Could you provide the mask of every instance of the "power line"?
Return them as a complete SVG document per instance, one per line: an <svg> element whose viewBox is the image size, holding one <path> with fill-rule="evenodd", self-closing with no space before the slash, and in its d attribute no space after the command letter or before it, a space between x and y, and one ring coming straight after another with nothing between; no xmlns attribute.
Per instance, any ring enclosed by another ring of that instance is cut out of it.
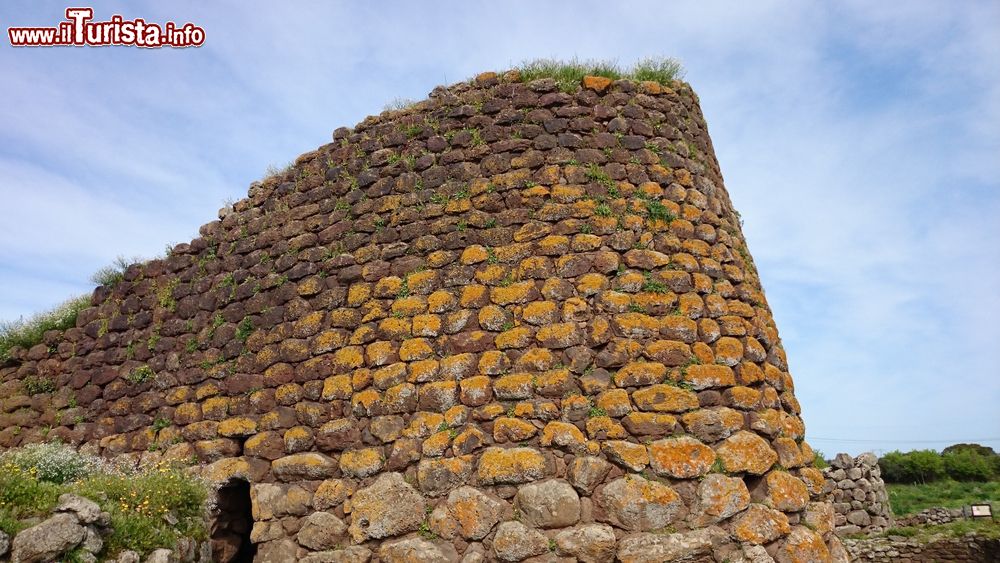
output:
<svg viewBox="0 0 1000 563"><path fill-rule="evenodd" d="M964 443L975 442L998 441L1000 437L994 437L974 439L963 438L959 439L914 440L880 439L854 439L828 438L809 436L806 441L821 441L836 442L859 443L883 443L887 442L898 443Z"/></svg>

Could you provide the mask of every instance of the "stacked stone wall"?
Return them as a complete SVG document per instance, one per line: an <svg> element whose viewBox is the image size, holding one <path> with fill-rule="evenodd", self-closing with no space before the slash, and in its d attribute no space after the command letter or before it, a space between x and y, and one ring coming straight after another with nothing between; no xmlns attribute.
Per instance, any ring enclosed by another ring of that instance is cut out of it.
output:
<svg viewBox="0 0 1000 563"><path fill-rule="evenodd" d="M163 259L131 267L114 287L99 287L71 330L50 333L31 350L16 350L0 371L0 448L57 438L104 456L193 463L214 483L249 482L257 561L506 561L563 559L585 561L807 561L845 560L821 472L814 468L784 351L718 167L697 98L688 85L586 78L576 90L564 93L551 78L526 83L488 73L472 82L435 90L424 102L335 131L332 143L299 157L289 169L252 186L249 195Z"/></svg>
<svg viewBox="0 0 1000 563"><path fill-rule="evenodd" d="M920 540L897 537L865 539L846 539L844 543L853 561L877 563L994 563L1000 560L1000 541L970 535L959 538L940 538L928 540Z"/></svg>
<svg viewBox="0 0 1000 563"><path fill-rule="evenodd" d="M862 533L879 533L893 525L893 517L885 484L882 479L877 457L871 453L864 453L855 458L842 452L832 460L830 466L823 469L835 514L836 531L838 535L845 536Z"/></svg>

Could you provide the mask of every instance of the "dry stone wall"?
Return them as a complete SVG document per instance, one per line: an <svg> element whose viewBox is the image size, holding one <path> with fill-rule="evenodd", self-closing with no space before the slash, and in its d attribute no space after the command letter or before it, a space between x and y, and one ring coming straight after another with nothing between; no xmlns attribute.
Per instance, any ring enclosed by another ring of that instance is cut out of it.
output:
<svg viewBox="0 0 1000 563"><path fill-rule="evenodd" d="M921 540L896 536L887 538L883 537L864 539L846 539L844 543L853 560L865 563L926 563L930 562L949 563L994 563L1000 560L1000 540L988 539L974 535L956 538L942 537Z"/></svg>
<svg viewBox="0 0 1000 563"><path fill-rule="evenodd" d="M469 83L434 90L429 100L336 131L332 143L299 157L289 170L251 186L250 195L161 260L131 267L115 287L99 287L74 328L45 338L0 369L0 448L57 438L107 456L195 463L215 483L248 482L252 501L252 539L258 561L771 561L846 561L820 470L815 470L781 343L717 163L696 96L687 85L588 78L573 92L562 92L551 78L522 83L515 75L486 74ZM25 380L54 382L52 393L27 394ZM234 553L233 541L219 537L215 553Z"/></svg>
<svg viewBox="0 0 1000 563"><path fill-rule="evenodd" d="M879 533L894 525L887 489L882 479L877 457L871 453L864 453L855 458L841 452L831 462L831 466L823 469L824 475L828 481L828 487L835 512L836 532L842 536L864 533Z"/></svg>

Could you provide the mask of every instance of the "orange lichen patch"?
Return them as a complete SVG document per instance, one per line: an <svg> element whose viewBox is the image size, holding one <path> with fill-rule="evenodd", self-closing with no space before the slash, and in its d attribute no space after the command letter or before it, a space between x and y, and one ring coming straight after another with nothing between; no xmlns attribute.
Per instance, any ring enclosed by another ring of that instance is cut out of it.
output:
<svg viewBox="0 0 1000 563"><path fill-rule="evenodd" d="M366 368L363 368L352 371L351 375L351 382L352 386L355 391L360 391L371 385L373 376L371 370Z"/></svg>
<svg viewBox="0 0 1000 563"><path fill-rule="evenodd" d="M645 446L638 444L622 440L609 440L602 443L602 452L613 462L621 466L634 472L639 472L643 470L649 462L649 456Z"/></svg>
<svg viewBox="0 0 1000 563"><path fill-rule="evenodd" d="M472 406L480 406L489 402L492 397L492 390L490 378L485 376L474 376L460 381L460 399L463 405Z"/></svg>
<svg viewBox="0 0 1000 563"><path fill-rule="evenodd" d="M528 373L515 373L498 378L493 385L493 390L496 396L501 400L520 399L530 398L533 394L533 382L534 376Z"/></svg>
<svg viewBox="0 0 1000 563"><path fill-rule="evenodd" d="M609 78L598 76L592 76L588 75L583 77L582 81L581 81L583 88L593 90L599 93L602 93L608 89L614 81Z"/></svg>
<svg viewBox="0 0 1000 563"><path fill-rule="evenodd" d="M379 336L376 333L375 328L371 325L366 324L358 327L350 336L348 344L353 345L361 345L371 341Z"/></svg>
<svg viewBox="0 0 1000 563"><path fill-rule="evenodd" d="M558 308L556 303L551 301L534 301L524 306L522 313L522 317L525 322L536 325L548 324L556 321Z"/></svg>
<svg viewBox="0 0 1000 563"><path fill-rule="evenodd" d="M401 383L386 390L383 399L383 403L388 413L393 414L408 412L412 410L412 406L417 395L417 387L409 383Z"/></svg>
<svg viewBox="0 0 1000 563"><path fill-rule="evenodd" d="M715 441L729 436L743 427L744 423L743 414L738 411L724 407L701 409L684 414L681 418L688 432L706 441Z"/></svg>
<svg viewBox="0 0 1000 563"><path fill-rule="evenodd" d="M370 299L372 295L372 288L370 284L364 283L356 283L349 286L347 297L347 305L351 307L359 307Z"/></svg>
<svg viewBox="0 0 1000 563"><path fill-rule="evenodd" d="M214 382L210 382L198 386L195 391L195 397L199 400L201 400L221 394L221 389Z"/></svg>
<svg viewBox="0 0 1000 563"><path fill-rule="evenodd" d="M622 367L614 376L615 384L619 387L644 386L652 385L658 383L663 382L667 373L666 367L662 364L654 362L631 362Z"/></svg>
<svg viewBox="0 0 1000 563"><path fill-rule="evenodd" d="M351 375L342 375L332 376L325 379L322 394L323 400L345 400L350 399L353 392L352 380Z"/></svg>
<svg viewBox="0 0 1000 563"><path fill-rule="evenodd" d="M609 341L612 337L611 323L605 317L596 317L588 325L587 341L589 345L594 346L600 345Z"/></svg>
<svg viewBox="0 0 1000 563"><path fill-rule="evenodd" d="M597 302L602 310L615 313L623 313L627 311L632 302L632 296L626 293L612 290L600 292L597 297Z"/></svg>
<svg viewBox="0 0 1000 563"><path fill-rule="evenodd" d="M744 361L739 364L737 370L738 375L737 380L742 385L751 385L760 382L764 380L764 373L761 368L752 362Z"/></svg>
<svg viewBox="0 0 1000 563"><path fill-rule="evenodd" d="M338 463L343 474L351 477L362 478L373 475L383 468L384 462L380 449L376 448L366 448L358 450L348 450L343 452Z"/></svg>
<svg viewBox="0 0 1000 563"><path fill-rule="evenodd" d="M683 412L697 408L699 403L696 395L688 390L665 384L656 384L633 392L632 397L633 403L641 410L646 411L676 413Z"/></svg>
<svg viewBox="0 0 1000 563"><path fill-rule="evenodd" d="M630 267L646 270L650 270L666 266L670 261L670 257L663 253L654 250L638 249L632 249L624 254L625 263Z"/></svg>
<svg viewBox="0 0 1000 563"><path fill-rule="evenodd" d="M374 386L382 389L386 389L403 382L407 380L407 365L402 362L398 362L372 372Z"/></svg>
<svg viewBox="0 0 1000 563"><path fill-rule="evenodd" d="M463 405L455 405L444 412L445 423L450 427L455 428L462 426L467 422L468 418L469 408Z"/></svg>
<svg viewBox="0 0 1000 563"><path fill-rule="evenodd" d="M677 183L683 186L688 187L693 187L693 179L691 173L687 170L682 168L674 169L674 177Z"/></svg>
<svg viewBox="0 0 1000 563"><path fill-rule="evenodd" d="M776 560L785 563L802 563L829 562L833 561L831 554L821 535L805 526L795 526L777 551Z"/></svg>
<svg viewBox="0 0 1000 563"><path fill-rule="evenodd" d="M697 323L691 319L684 317L675 315L673 316L667 316L660 319L661 327L661 335L672 340L676 340L691 344L697 341L698 337Z"/></svg>
<svg viewBox="0 0 1000 563"><path fill-rule="evenodd" d="M583 335L575 323L557 323L543 326L539 328L536 334L536 338L542 346L552 349L559 349L571 347L582 343Z"/></svg>
<svg viewBox="0 0 1000 563"><path fill-rule="evenodd" d="M403 280L396 276L388 276L380 279L375 285L373 289L374 296L380 298L387 298L396 297L400 292L403 286Z"/></svg>
<svg viewBox="0 0 1000 563"><path fill-rule="evenodd" d="M519 370L530 371L542 371L550 369L556 364L556 357L550 350L543 348L531 348L523 353L518 359L515 364L515 368Z"/></svg>
<svg viewBox="0 0 1000 563"><path fill-rule="evenodd" d="M628 433L622 425L617 421L607 416L595 416L587 419L586 426L587 434L590 438L596 440L619 439L625 439L629 437Z"/></svg>
<svg viewBox="0 0 1000 563"><path fill-rule="evenodd" d="M430 341L424 338L415 338L406 340L400 344L399 355L400 359L407 362L411 361L427 359L434 354L434 350L430 343Z"/></svg>
<svg viewBox="0 0 1000 563"><path fill-rule="evenodd" d="M500 285L510 275L508 266L492 264L476 271L475 277L478 282L488 285Z"/></svg>
<svg viewBox="0 0 1000 563"><path fill-rule="evenodd" d="M490 293L490 298L492 302L499 305L520 304L526 303L538 296L538 292L534 283L530 281L526 281L512 284L506 287L493 287Z"/></svg>
<svg viewBox="0 0 1000 563"><path fill-rule="evenodd" d="M407 285L411 293L416 294L425 295L430 293L438 283L439 273L431 270L411 273L407 277Z"/></svg>
<svg viewBox="0 0 1000 563"><path fill-rule="evenodd" d="M200 404L196 403L184 403L177 407L174 412L174 421L179 424L187 424L202 420L202 408Z"/></svg>
<svg viewBox="0 0 1000 563"><path fill-rule="evenodd" d="M449 292L444 290L439 290L432 293L428 297L428 311L432 313L441 313L453 310L457 302L455 296Z"/></svg>
<svg viewBox="0 0 1000 563"><path fill-rule="evenodd" d="M422 337L433 337L437 336L441 333L442 321L438 315L432 314L421 314L413 317L412 322L412 335Z"/></svg>
<svg viewBox="0 0 1000 563"><path fill-rule="evenodd" d="M394 354L394 343L390 341L378 341L368 344L365 348L365 354L368 366L380 366L390 362Z"/></svg>
<svg viewBox="0 0 1000 563"><path fill-rule="evenodd" d="M176 405L184 402L188 400L193 396L193 392L191 388L187 386L181 386L168 390L165 396L165 400L168 405Z"/></svg>
<svg viewBox="0 0 1000 563"><path fill-rule="evenodd" d="M607 277L601 274L595 273L587 273L578 278L576 286L578 292L584 296L593 296L610 287L610 283Z"/></svg>
<svg viewBox="0 0 1000 563"><path fill-rule="evenodd" d="M756 408L760 400L761 396L760 391L749 387L741 386L736 386L725 390L722 395L729 405L735 408L747 410Z"/></svg>
<svg viewBox="0 0 1000 563"><path fill-rule="evenodd" d="M293 334L300 338L314 335L322 328L325 314L323 311L314 311L302 317L293 324Z"/></svg>
<svg viewBox="0 0 1000 563"><path fill-rule="evenodd" d="M716 453L723 463L727 471L732 473L745 472L757 475L761 475L769 470L777 460L777 455L765 440L753 432L745 431L739 431L723 441L716 449Z"/></svg>
<svg viewBox="0 0 1000 563"><path fill-rule="evenodd" d="M674 340L656 340L647 344L642 353L648 358L661 363L667 366L680 366L685 365L690 362L692 355L691 348L686 344L682 342Z"/></svg>
<svg viewBox="0 0 1000 563"><path fill-rule="evenodd" d="M714 346L714 353L716 362L731 367L737 365L743 358L744 349L741 341L735 338L726 336L719 339Z"/></svg>
<svg viewBox="0 0 1000 563"><path fill-rule="evenodd" d="M655 441L648 446L651 468L656 474L675 478L686 479L698 477L707 473L715 462L716 456L712 449L693 437L683 436Z"/></svg>
<svg viewBox="0 0 1000 563"><path fill-rule="evenodd" d="M499 262L506 263L511 263L522 259L532 254L530 244L523 243L521 244L513 244L500 246L493 248Z"/></svg>
<svg viewBox="0 0 1000 563"><path fill-rule="evenodd" d="M412 295L407 297L398 298L392 303L391 310L394 315L412 316L424 312L427 308L427 300L425 296L419 295Z"/></svg>
<svg viewBox="0 0 1000 563"><path fill-rule="evenodd" d="M487 303L487 295L490 289L486 286L480 284L464 285L459 302L460 306L464 308L476 308L481 307Z"/></svg>
<svg viewBox="0 0 1000 563"><path fill-rule="evenodd" d="M534 425L527 421L515 418L502 417L494 420L493 431L494 440L499 443L509 442L518 442L526 440L532 437L537 433L537 429Z"/></svg>
<svg viewBox="0 0 1000 563"><path fill-rule="evenodd" d="M559 408L552 401L539 401L528 401L520 402L515 405L513 414L517 417L529 419L550 420L559 416L560 412ZM568 402L564 401L564 407Z"/></svg>
<svg viewBox="0 0 1000 563"><path fill-rule="evenodd" d="M596 406L604 411L611 417L620 417L625 415L632 411L632 408L627 391L623 389L610 389L600 394L595 401Z"/></svg>
<svg viewBox="0 0 1000 563"><path fill-rule="evenodd" d="M697 293L686 293L679 296L678 307L680 314L688 317L694 319L701 317L704 313L705 307L703 300Z"/></svg>
<svg viewBox="0 0 1000 563"><path fill-rule="evenodd" d="M766 494L763 500L766 505L785 512L796 512L804 509L809 501L809 494L805 483L796 477L784 471L770 471L764 479Z"/></svg>
<svg viewBox="0 0 1000 563"><path fill-rule="evenodd" d="M438 429L444 421L444 416L438 413L423 411L419 411L412 416L408 426L403 430L402 435L408 438L424 438L439 430Z"/></svg>
<svg viewBox="0 0 1000 563"><path fill-rule="evenodd" d="M461 255L460 260L463 265L471 265L486 261L489 257L489 254L486 248L478 244L476 245L471 245L465 248Z"/></svg>
<svg viewBox="0 0 1000 563"><path fill-rule="evenodd" d="M437 380L440 373L440 365L438 361L433 359L428 359L411 362L407 367L408 374L406 380L411 383L423 383Z"/></svg>
<svg viewBox="0 0 1000 563"><path fill-rule="evenodd" d="M794 415L782 412L781 421L781 429L784 436L794 439L798 439L804 437L804 424L800 418Z"/></svg>
<svg viewBox="0 0 1000 563"><path fill-rule="evenodd" d="M633 312L616 314L612 320L616 333L623 337L630 338L644 339L658 334L660 325L659 321L655 318L645 314Z"/></svg>
<svg viewBox="0 0 1000 563"><path fill-rule="evenodd" d="M332 366L335 371L345 371L364 366L364 351L362 347L358 346L349 346L338 350L334 352L332 360Z"/></svg>
<svg viewBox="0 0 1000 563"><path fill-rule="evenodd" d="M522 195L527 198L543 198L550 194L550 189L544 186L538 185L527 188L522 191Z"/></svg>
<svg viewBox="0 0 1000 563"><path fill-rule="evenodd" d="M683 380L691 385L694 389L699 390L710 388L726 387L735 385L736 381L734 372L730 367L721 365L710 364L688 366L683 375Z"/></svg>
<svg viewBox="0 0 1000 563"><path fill-rule="evenodd" d="M328 479L320 483L313 497L313 507L317 510L325 510L335 508L348 499L353 494L356 487L353 483L347 480L337 479Z"/></svg>
<svg viewBox="0 0 1000 563"><path fill-rule="evenodd" d="M764 409L751 413L750 424L750 428L756 431L770 436L774 436L781 432L782 426L782 412L775 409Z"/></svg>
<svg viewBox="0 0 1000 563"><path fill-rule="evenodd" d="M372 389L368 389L354 394L351 399L352 407L355 413L368 415L374 412L377 406L381 405L381 394L376 390Z"/></svg>
<svg viewBox="0 0 1000 563"><path fill-rule="evenodd" d="M525 348L532 340L533 336L533 332L529 327L519 326L503 332L497 335L494 341L495 346L499 349L508 349Z"/></svg>
<svg viewBox="0 0 1000 563"><path fill-rule="evenodd" d="M567 369L548 370L536 377L534 383L538 394L544 397L561 397L572 388L572 381L573 377Z"/></svg>
<svg viewBox="0 0 1000 563"><path fill-rule="evenodd" d="M540 441L542 446L554 446L566 448L572 451L578 451L585 446L586 438L580 429L576 426L567 422L551 421L543 429Z"/></svg>
<svg viewBox="0 0 1000 563"><path fill-rule="evenodd" d="M370 301L360 308L363 315L360 320L361 323L366 323L382 319L388 316L387 310L383 307L383 303L376 301ZM356 324L352 322L349 324Z"/></svg>
<svg viewBox="0 0 1000 563"><path fill-rule="evenodd" d="M487 305L479 310L478 317L479 323L481 327L487 330L494 330L498 331L504 328L510 328L510 326L504 327L509 321L510 315L504 308L494 305Z"/></svg>
<svg viewBox="0 0 1000 563"><path fill-rule="evenodd" d="M421 443L421 450L424 456L435 457L442 456L451 445L451 436L449 431L440 431L432 435Z"/></svg>
<svg viewBox="0 0 1000 563"><path fill-rule="evenodd" d="M561 255L569 251L570 247L570 238L564 235L550 235L543 238L537 242L538 252L543 255Z"/></svg>
<svg viewBox="0 0 1000 563"><path fill-rule="evenodd" d="M544 477L546 470L545 456L533 448L521 447L507 449L492 447L485 450L481 456L478 465L478 480L484 485L507 484L518 484L536 480Z"/></svg>
<svg viewBox="0 0 1000 563"><path fill-rule="evenodd" d="M513 274L518 279L532 279L545 278L551 273L553 268L551 259L544 256L529 256L520 262Z"/></svg>
<svg viewBox="0 0 1000 563"><path fill-rule="evenodd" d="M787 516L780 512L759 504L751 503L747 510L734 518L731 531L732 535L740 541L758 544L768 543L788 534L791 530Z"/></svg>
<svg viewBox="0 0 1000 563"><path fill-rule="evenodd" d="M230 403L230 398L217 396L215 397L210 397L202 403L202 413L205 419L222 420L228 414Z"/></svg>
<svg viewBox="0 0 1000 563"><path fill-rule="evenodd" d="M586 300L576 297L570 297L563 303L562 312L562 317L564 321L587 321L590 317L590 308Z"/></svg>
<svg viewBox="0 0 1000 563"><path fill-rule="evenodd" d="M804 467L798 470L798 475L806 485L808 491L813 495L817 495L821 493L825 484L825 478L820 470L812 467Z"/></svg>
<svg viewBox="0 0 1000 563"><path fill-rule="evenodd" d="M794 439L783 437L778 437L772 441L772 446L778 454L778 461L780 465L786 468L794 468L803 465L803 462L811 461L813 457L805 458Z"/></svg>
<svg viewBox="0 0 1000 563"><path fill-rule="evenodd" d="M672 292L659 293L657 292L641 292L636 294L632 298L632 303L636 306L651 314L660 315L665 314L672 311L677 302L677 295Z"/></svg>
<svg viewBox="0 0 1000 563"><path fill-rule="evenodd" d="M551 193L552 199L560 203L571 203L586 195L584 188L580 186L561 184L552 187Z"/></svg>

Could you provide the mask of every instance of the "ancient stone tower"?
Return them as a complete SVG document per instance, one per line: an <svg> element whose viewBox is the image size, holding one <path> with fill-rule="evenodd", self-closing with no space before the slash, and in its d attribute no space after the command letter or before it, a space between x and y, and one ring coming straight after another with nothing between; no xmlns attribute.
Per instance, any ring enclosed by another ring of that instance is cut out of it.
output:
<svg viewBox="0 0 1000 563"><path fill-rule="evenodd" d="M696 96L687 84L586 78L570 93L549 78L532 81L487 73L468 83L435 90L427 101L335 131L332 143L299 157L291 168L250 188L250 196L163 259L132 267L115 287L98 287L74 329L46 334L45 343L15 354L0 371L0 448L56 437L105 456L194 463L231 498L240 484L252 500L252 525L229 513L214 527L219 558L228 559L241 541L251 541L258 561L771 561L846 561L808 444L780 340L719 170ZM24 380L51 380L57 391L28 396Z"/></svg>

